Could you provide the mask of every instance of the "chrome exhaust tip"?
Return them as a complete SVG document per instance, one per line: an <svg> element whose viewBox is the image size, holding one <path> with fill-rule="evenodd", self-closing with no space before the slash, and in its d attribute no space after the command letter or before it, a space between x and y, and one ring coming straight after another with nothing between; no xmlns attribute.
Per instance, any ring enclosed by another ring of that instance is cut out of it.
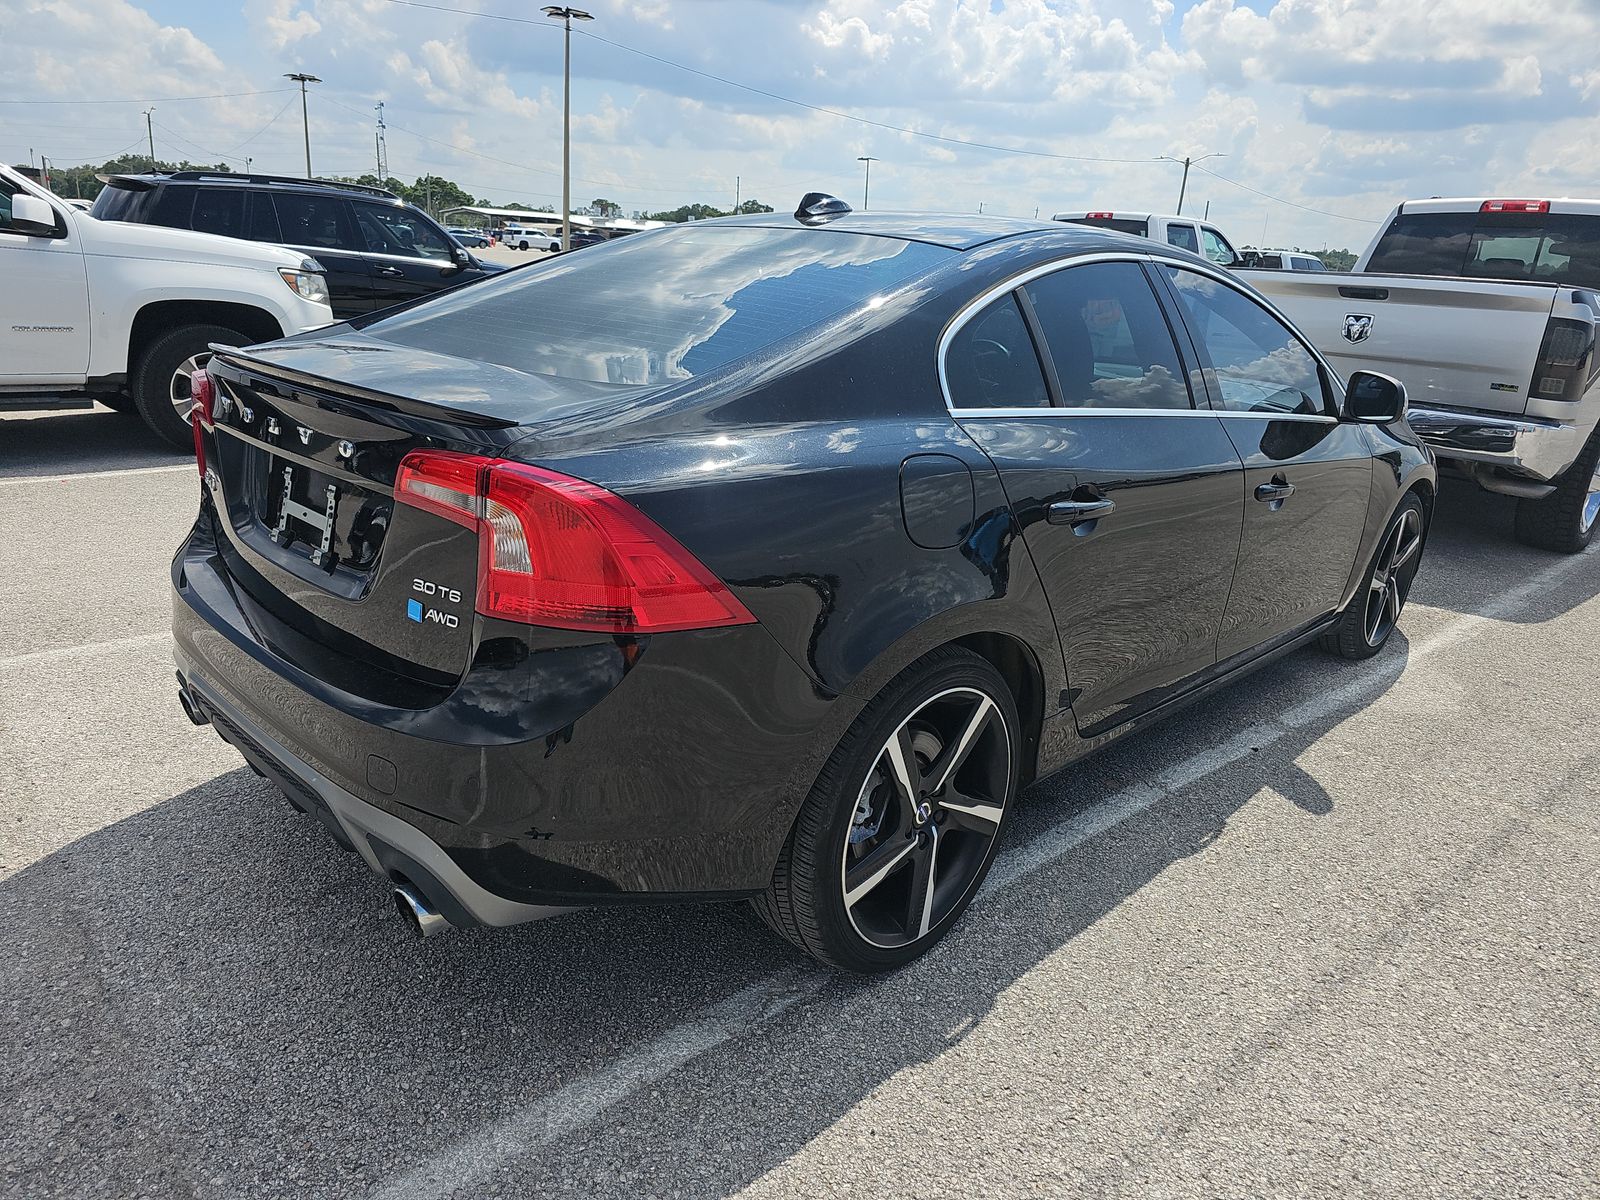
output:
<svg viewBox="0 0 1600 1200"><path fill-rule="evenodd" d="M427 899L409 883L404 881L395 883L392 894L396 909L413 933L420 938L426 939L451 929L451 923L428 903Z"/></svg>

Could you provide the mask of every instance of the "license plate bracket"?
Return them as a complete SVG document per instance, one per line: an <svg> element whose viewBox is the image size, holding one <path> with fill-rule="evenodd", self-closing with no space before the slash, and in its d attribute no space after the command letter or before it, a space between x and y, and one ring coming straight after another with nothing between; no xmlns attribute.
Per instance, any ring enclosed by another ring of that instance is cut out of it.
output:
<svg viewBox="0 0 1600 1200"><path fill-rule="evenodd" d="M323 490L324 507L320 510L294 499L294 471L292 465L284 465L280 473L282 490L278 508L277 520L270 534L272 541L286 548L297 540L305 540L314 547L308 555L313 565L331 570L338 562L332 550L338 495L336 484L328 483ZM318 540L301 539L291 521L307 527ZM307 499L317 498L314 489Z"/></svg>

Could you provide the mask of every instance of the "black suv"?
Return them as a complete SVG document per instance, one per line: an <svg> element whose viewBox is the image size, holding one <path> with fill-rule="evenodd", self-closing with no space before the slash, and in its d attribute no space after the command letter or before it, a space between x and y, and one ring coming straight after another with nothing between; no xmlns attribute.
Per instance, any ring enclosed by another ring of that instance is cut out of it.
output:
<svg viewBox="0 0 1600 1200"><path fill-rule="evenodd" d="M502 266L483 262L461 247L431 218L385 189L363 185L274 176L187 171L165 174L100 176L105 185L91 212L97 219L161 225L285 245L308 252L325 268L335 317L352 317L504 270Z"/></svg>

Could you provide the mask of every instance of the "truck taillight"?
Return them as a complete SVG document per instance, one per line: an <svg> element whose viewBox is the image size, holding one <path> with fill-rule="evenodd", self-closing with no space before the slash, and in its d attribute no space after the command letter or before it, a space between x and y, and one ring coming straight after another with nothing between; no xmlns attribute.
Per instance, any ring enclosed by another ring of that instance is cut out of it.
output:
<svg viewBox="0 0 1600 1200"><path fill-rule="evenodd" d="M1113 212L1107 211L1101 211L1099 212L1091 212L1087 213L1085 219L1090 220L1109 220L1114 218Z"/></svg>
<svg viewBox="0 0 1600 1200"><path fill-rule="evenodd" d="M1595 328L1588 322L1554 317L1548 323L1535 367L1530 392L1533 398L1575 401L1582 398L1595 371Z"/></svg>
<svg viewBox="0 0 1600 1200"><path fill-rule="evenodd" d="M415 451L404 457L396 477L395 499L477 531L479 539L477 612L532 625L615 634L642 634L752 623L755 618L719 579L665 531L623 499L594 484L542 468L447 451Z"/></svg>
<svg viewBox="0 0 1600 1200"><path fill-rule="evenodd" d="M213 408L215 396L215 385L204 368L193 372L190 378L192 406L189 413L195 453L199 475L204 478L207 466L204 438L205 432L214 428Z"/></svg>
<svg viewBox="0 0 1600 1200"><path fill-rule="evenodd" d="M1480 208L1481 213L1519 213L1544 214L1549 212L1550 202L1546 200L1497 199L1483 202Z"/></svg>

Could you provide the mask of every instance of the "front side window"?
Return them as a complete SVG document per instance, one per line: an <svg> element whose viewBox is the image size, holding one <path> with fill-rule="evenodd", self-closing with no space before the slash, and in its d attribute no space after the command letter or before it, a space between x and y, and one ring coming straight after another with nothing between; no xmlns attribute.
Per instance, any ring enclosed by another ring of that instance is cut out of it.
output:
<svg viewBox="0 0 1600 1200"><path fill-rule="evenodd" d="M452 257L451 247L434 227L417 215L401 207L358 202L354 203L357 220L368 250L373 253L450 261Z"/></svg>
<svg viewBox="0 0 1600 1200"><path fill-rule="evenodd" d="M1189 225L1175 224L1168 226L1168 242L1172 245L1195 253L1199 253L1199 246L1194 227Z"/></svg>
<svg viewBox="0 0 1600 1200"><path fill-rule="evenodd" d="M1188 323L1202 353L1224 408L1236 412L1327 415L1328 410L1318 362L1291 330L1269 312L1237 290L1198 272L1176 267L1166 267L1183 305Z"/></svg>
<svg viewBox="0 0 1600 1200"><path fill-rule="evenodd" d="M1050 399L1034 343L1014 295L1009 292L967 323L950 342L945 355L945 370L952 406L959 409L1049 407Z"/></svg>
<svg viewBox="0 0 1600 1200"><path fill-rule="evenodd" d="M1215 230L1208 227L1202 227L1201 232L1206 257L1221 266L1230 266L1239 261L1239 257L1232 247L1222 235Z"/></svg>
<svg viewBox="0 0 1600 1200"><path fill-rule="evenodd" d="M1029 282L1024 289L1033 306L1058 380L1063 405L1077 408L1190 409L1192 405L1175 344L1158 300L1138 263L1107 262L1071 267Z"/></svg>
<svg viewBox="0 0 1600 1200"><path fill-rule="evenodd" d="M16 194L17 188L8 181L0 178L0 229L10 229L12 222L12 197Z"/></svg>
<svg viewBox="0 0 1600 1200"><path fill-rule="evenodd" d="M345 202L343 198L282 192L272 195L284 243L296 246L352 251L359 249Z"/></svg>

